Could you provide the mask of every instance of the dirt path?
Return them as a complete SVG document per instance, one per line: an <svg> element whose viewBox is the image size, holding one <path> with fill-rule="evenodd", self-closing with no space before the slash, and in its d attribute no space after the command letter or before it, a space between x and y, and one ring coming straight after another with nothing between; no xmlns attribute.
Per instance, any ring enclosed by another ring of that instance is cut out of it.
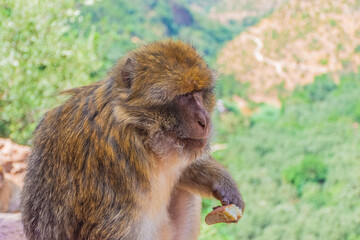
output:
<svg viewBox="0 0 360 240"><path fill-rule="evenodd" d="M274 67L277 73L281 76L285 77L284 73L283 72L283 63L282 63L279 61L273 60L262 55L261 51L264 45L261 39L253 35L247 34L244 37L253 41L254 41L257 46L256 47L253 54L254 54L255 59L259 62L264 62Z"/></svg>
<svg viewBox="0 0 360 240"><path fill-rule="evenodd" d="M263 50L264 45L261 39L258 37L248 33L246 33L244 38L254 41L256 45L256 47L253 54L255 58L258 62L265 63L269 65L274 67L276 72L279 76L284 78L287 81L291 81L288 76L284 73L283 68L293 69L310 72L317 74L322 74L328 72L328 68L322 67L311 66L300 63L284 62L271 59L265 56L261 53L262 48Z"/></svg>

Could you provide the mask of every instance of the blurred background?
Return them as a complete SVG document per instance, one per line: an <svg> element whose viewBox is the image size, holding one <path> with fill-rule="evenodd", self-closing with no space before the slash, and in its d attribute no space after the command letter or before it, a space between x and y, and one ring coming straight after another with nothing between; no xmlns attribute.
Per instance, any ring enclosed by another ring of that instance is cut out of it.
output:
<svg viewBox="0 0 360 240"><path fill-rule="evenodd" d="M295 239L360 240L360 19L360 0L152 0L146 1L100 0L70 1L56 0L0 0L0 137L8 138L19 144L30 146L32 133L43 113L64 101L58 95L59 91L101 80L114 62L128 51L148 42L166 38L182 39L195 45L209 64L220 75L216 90L218 101L213 119L216 130L213 139L213 155L229 169L236 180L247 204L245 214L238 224L205 225L204 217L219 202L208 199L203 200L201 239L249 239L284 240ZM10 140L0 141L0 159L5 177L20 184L25 163L15 157L21 146L15 145L4 150ZM25 147L24 157L30 149Z"/></svg>

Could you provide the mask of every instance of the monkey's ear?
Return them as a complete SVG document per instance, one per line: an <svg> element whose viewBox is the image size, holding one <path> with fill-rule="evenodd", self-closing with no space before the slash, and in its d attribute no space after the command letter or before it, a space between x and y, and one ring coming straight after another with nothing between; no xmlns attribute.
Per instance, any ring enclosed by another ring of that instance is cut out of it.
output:
<svg viewBox="0 0 360 240"><path fill-rule="evenodd" d="M121 70L121 74L122 80L124 83L126 88L130 88L132 84L132 81L134 77L134 66L133 62L129 57L124 65Z"/></svg>

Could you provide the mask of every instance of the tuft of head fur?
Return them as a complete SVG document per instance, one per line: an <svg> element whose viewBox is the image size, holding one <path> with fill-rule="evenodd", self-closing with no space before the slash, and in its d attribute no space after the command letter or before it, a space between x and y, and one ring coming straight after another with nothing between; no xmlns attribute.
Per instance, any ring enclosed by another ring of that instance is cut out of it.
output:
<svg viewBox="0 0 360 240"><path fill-rule="evenodd" d="M121 86L129 89L128 104L136 106L145 104L150 105L162 105L173 100L175 96L201 90L205 88L213 88L215 83L215 78L213 73L193 46L181 41L165 40L148 44L137 50L131 52L117 63L110 75ZM124 85L124 78L128 80Z"/></svg>

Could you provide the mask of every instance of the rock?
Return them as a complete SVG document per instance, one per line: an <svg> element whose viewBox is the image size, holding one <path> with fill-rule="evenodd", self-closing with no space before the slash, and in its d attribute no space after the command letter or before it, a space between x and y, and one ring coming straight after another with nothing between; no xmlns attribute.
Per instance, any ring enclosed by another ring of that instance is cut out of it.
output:
<svg viewBox="0 0 360 240"><path fill-rule="evenodd" d="M3 168L5 178L10 180L17 184L17 185L21 187L26 168L26 160L30 153L31 149L27 146L23 146L15 143L9 139L0 138L0 164Z"/></svg>
<svg viewBox="0 0 360 240"><path fill-rule="evenodd" d="M23 227L21 221L21 214L19 213L14 214L10 213L0 213L0 239L3 240L26 240L25 235L23 231Z"/></svg>
<svg viewBox="0 0 360 240"><path fill-rule="evenodd" d="M8 213L15 212L20 212L20 196L21 190L19 186L9 179L5 178L3 169L1 165L0 166L0 212L4 212Z"/></svg>
<svg viewBox="0 0 360 240"><path fill-rule="evenodd" d="M25 172L27 163L27 159L31 151L30 147L17 144L9 139L0 138L0 210L8 212L19 212L20 194L20 190ZM26 240L23 230L20 213L0 213L0 240Z"/></svg>

